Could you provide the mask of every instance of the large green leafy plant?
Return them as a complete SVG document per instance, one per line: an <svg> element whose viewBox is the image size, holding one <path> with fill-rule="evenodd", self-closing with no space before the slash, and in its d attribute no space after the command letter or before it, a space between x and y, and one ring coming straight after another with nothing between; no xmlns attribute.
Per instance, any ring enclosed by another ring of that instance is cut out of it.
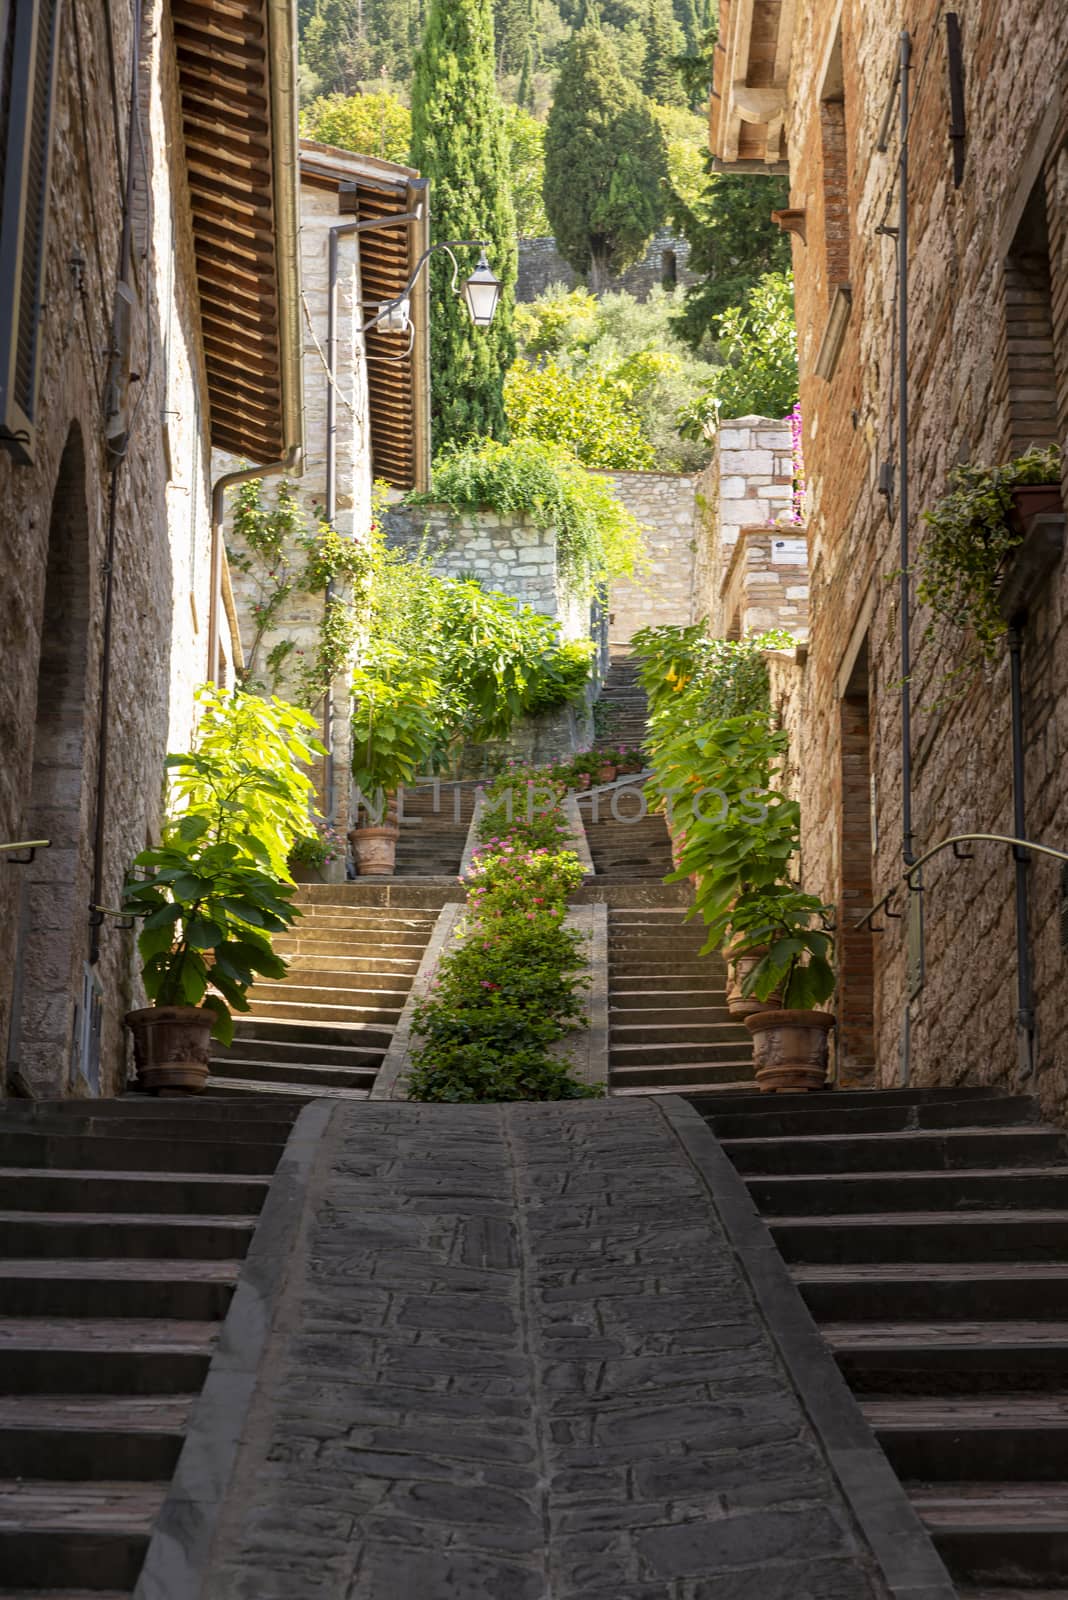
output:
<svg viewBox="0 0 1068 1600"><path fill-rule="evenodd" d="M315 793L305 768L325 751L314 735L316 724L307 713L276 699L269 702L237 691L229 695L209 686L198 692L201 716L192 750L166 758L171 775L168 816L160 846L138 854L134 864L141 871L126 884L123 906L128 914L144 919L138 941L146 994L156 1005L203 1005L214 1013L213 1033L226 1044L232 1039L232 1009L248 1010L245 992L256 976L284 977L287 965L272 952L271 939L297 918L287 860L295 840L306 834Z"/></svg>
<svg viewBox="0 0 1068 1600"><path fill-rule="evenodd" d="M712 369L699 398L679 415L680 428L685 437L695 438L716 427L721 419L753 415L784 418L798 399L798 371L792 276L787 273L767 273L748 291L744 303L727 308L717 320L719 364Z"/></svg>

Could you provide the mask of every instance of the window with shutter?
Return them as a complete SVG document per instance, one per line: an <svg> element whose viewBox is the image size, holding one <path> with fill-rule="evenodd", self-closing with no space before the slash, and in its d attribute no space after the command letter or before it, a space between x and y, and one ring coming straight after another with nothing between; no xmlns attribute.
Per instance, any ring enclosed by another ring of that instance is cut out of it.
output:
<svg viewBox="0 0 1068 1600"><path fill-rule="evenodd" d="M34 456L39 370L39 341L44 285L51 136L58 56L60 0L0 0L0 27L3 37L3 102L0 108L0 148L3 152L0 210L0 441L22 463L31 463Z"/></svg>

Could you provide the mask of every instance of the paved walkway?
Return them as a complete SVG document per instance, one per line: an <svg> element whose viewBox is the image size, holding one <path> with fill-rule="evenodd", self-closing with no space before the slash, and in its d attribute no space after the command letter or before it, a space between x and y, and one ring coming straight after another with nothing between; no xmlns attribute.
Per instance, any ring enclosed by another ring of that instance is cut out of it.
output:
<svg viewBox="0 0 1068 1600"><path fill-rule="evenodd" d="M283 1289L238 1464L218 1529L205 1600L874 1600L886 1592L783 1368L703 1182L666 1117L652 1100L499 1107L432 1107L401 1103L339 1104L322 1143L305 1206L306 1222Z"/></svg>

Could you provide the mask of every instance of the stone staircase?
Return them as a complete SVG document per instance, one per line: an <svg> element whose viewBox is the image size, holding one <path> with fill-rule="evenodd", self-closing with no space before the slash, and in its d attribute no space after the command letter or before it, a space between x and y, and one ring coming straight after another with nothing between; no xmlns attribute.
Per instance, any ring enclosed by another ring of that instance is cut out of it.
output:
<svg viewBox="0 0 1068 1600"><path fill-rule="evenodd" d="M354 884L329 902L305 891L294 898L304 913L286 936L275 938L274 949L291 963L285 980L257 982L249 993L250 1013L235 1015L235 1036L231 1047L216 1047L208 1089L210 1095L268 1096L307 1099L323 1095L344 1098L367 1098L389 1045L437 918L434 907L379 905L360 898L360 889Z"/></svg>
<svg viewBox="0 0 1068 1600"><path fill-rule="evenodd" d="M647 697L638 680L636 659L618 647L613 647L609 668L601 688L599 699L605 709L604 731L598 736L597 745L617 746L621 744L637 747L644 743L648 711Z"/></svg>
<svg viewBox="0 0 1068 1600"><path fill-rule="evenodd" d="M742 1024L731 1019L726 1008L726 968L721 956L701 957L704 929L698 921L685 921L685 909L653 907L630 909L609 907L609 1090L612 1095L739 1088L752 1084L752 1038Z"/></svg>
<svg viewBox="0 0 1068 1600"><path fill-rule="evenodd" d="M1068 1134L1042 1123L1034 1101L984 1088L936 1088L791 1096L725 1095L695 1101L744 1179L842 1371L966 1600L1068 1600Z"/></svg>
<svg viewBox="0 0 1068 1600"><path fill-rule="evenodd" d="M660 882L674 870L670 839L664 817L659 813L644 815L643 785L636 783L598 793L580 794L578 800L595 872L600 877L630 882L636 879L654 879Z"/></svg>
<svg viewBox="0 0 1068 1600"><path fill-rule="evenodd" d="M169 1485L192 1407L201 1389L239 1270L297 1107L271 1102L233 1106L221 1100L154 1101L129 1098L121 1101L5 1102L0 1110L0 1600L119 1600L135 1588L154 1521Z"/></svg>
<svg viewBox="0 0 1068 1600"><path fill-rule="evenodd" d="M478 783L473 781L425 783L405 789L394 875L398 877L456 877L459 871L473 813Z"/></svg>

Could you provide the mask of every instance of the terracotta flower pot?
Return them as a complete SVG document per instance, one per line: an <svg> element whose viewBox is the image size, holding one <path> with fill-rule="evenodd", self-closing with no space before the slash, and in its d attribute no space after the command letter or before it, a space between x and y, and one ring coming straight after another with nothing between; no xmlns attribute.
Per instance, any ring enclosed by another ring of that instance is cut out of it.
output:
<svg viewBox="0 0 1068 1600"><path fill-rule="evenodd" d="M300 884L316 884L324 882L323 872L321 868L304 863L290 865L290 871L295 883Z"/></svg>
<svg viewBox="0 0 1068 1600"><path fill-rule="evenodd" d="M150 1092L167 1094L203 1092L210 1072L211 1034L215 1013L202 1007L184 1006L155 1006L129 1012L124 1018L133 1035L139 1086Z"/></svg>
<svg viewBox="0 0 1068 1600"><path fill-rule="evenodd" d="M748 976L767 953L766 947L759 947L736 957L728 956L727 1008L731 1018L741 1018L781 1008L782 998L778 991L774 991L763 1001L743 992L743 985Z"/></svg>
<svg viewBox="0 0 1068 1600"><path fill-rule="evenodd" d="M753 1035L755 1075L760 1092L793 1092L823 1089L826 1079L829 1034L835 1025L834 1015L824 1011L780 1009L764 1011L745 1017L745 1025Z"/></svg>
<svg viewBox="0 0 1068 1600"><path fill-rule="evenodd" d="M1010 525L1021 538L1025 536L1034 517L1044 513L1063 514L1064 508L1059 484L1032 484L1015 486L1011 491L1012 505L1009 515Z"/></svg>
<svg viewBox="0 0 1068 1600"><path fill-rule="evenodd" d="M598 779L600 783L609 783L614 782L617 776L617 769L615 765L610 763L603 763L598 771Z"/></svg>
<svg viewBox="0 0 1068 1600"><path fill-rule="evenodd" d="M397 840L399 836L399 825L394 822L387 822L381 825L361 827L351 830L348 835L360 876L388 876L394 873Z"/></svg>

